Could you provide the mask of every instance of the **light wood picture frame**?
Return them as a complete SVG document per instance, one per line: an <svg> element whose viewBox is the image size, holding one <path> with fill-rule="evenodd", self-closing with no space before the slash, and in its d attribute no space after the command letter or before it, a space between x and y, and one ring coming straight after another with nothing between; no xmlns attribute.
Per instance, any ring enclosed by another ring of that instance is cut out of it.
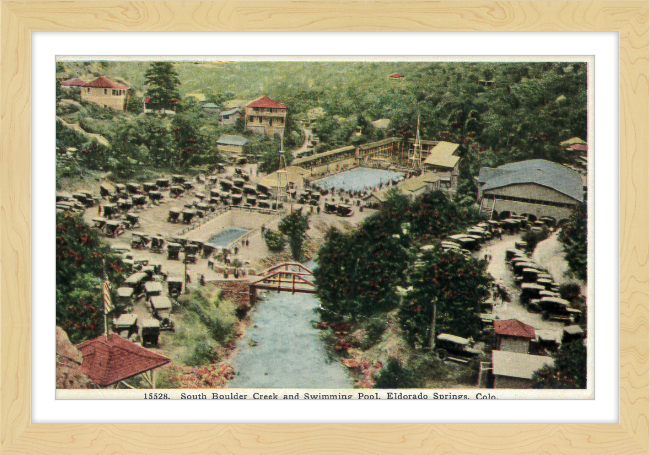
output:
<svg viewBox="0 0 650 455"><path fill-rule="evenodd" d="M185 454L230 453L236 454L335 453L466 454L511 453L648 454L649 446L648 208L649 134L649 9L647 1L629 2L423 2L415 1L340 2L324 1L123 2L119 1L42 2L32 1L0 1L0 141L0 253L1 355L0 442L3 454L98 454L102 453ZM503 31L615 31L619 33L620 194L619 211L620 326L619 331L619 424L480 425L124 425L120 424L48 425L31 423L31 225L30 112L31 31L114 31L216 31L221 30L322 31L326 30Z"/></svg>

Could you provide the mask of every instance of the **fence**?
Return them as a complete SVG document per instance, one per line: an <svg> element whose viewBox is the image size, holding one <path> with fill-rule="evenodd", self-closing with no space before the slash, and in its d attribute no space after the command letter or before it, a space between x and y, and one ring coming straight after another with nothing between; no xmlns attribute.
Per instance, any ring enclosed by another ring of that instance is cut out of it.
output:
<svg viewBox="0 0 650 455"><path fill-rule="evenodd" d="M251 236L257 231L271 223L284 214L285 213L277 210L256 208L257 207L245 207L229 205L220 207L216 210L208 215L189 225L174 234L174 237L179 237L190 231L195 229L205 224L216 217L229 211L240 211L252 213L258 213L270 215L274 215L272 217L228 244L225 248L229 249L230 247L235 245L238 242L244 241Z"/></svg>
<svg viewBox="0 0 650 455"><path fill-rule="evenodd" d="M265 227L272 223L284 214L284 212L269 210L260 209L261 213L271 214L276 213L272 217L249 231L243 234L238 238L228 244L225 248L229 249L237 244L241 244L242 241L245 241L259 230L261 231L262 227ZM250 209L248 208L242 208L245 209Z"/></svg>

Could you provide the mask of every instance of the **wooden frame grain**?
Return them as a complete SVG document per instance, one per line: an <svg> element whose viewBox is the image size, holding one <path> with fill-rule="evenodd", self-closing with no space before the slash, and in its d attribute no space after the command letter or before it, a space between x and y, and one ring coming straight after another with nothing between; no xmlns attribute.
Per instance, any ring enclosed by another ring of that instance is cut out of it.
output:
<svg viewBox="0 0 650 455"><path fill-rule="evenodd" d="M120 1L40 2L34 1L0 2L0 113L1 127L0 170L1 350L0 441L3 454L97 454L101 453L186 454L223 453L245 454L324 453L413 454L436 453L474 454L511 453L649 454L648 218L649 94L648 1L640 2L431 2L409 1L350 2L346 1L308 1L125 2ZM620 231L620 383L619 424L603 425L265 425L41 425L31 424L30 329L30 206L30 60L32 31L71 31L75 30L129 31L220 30L363 30L574 31L610 30L619 32L620 54Z"/></svg>

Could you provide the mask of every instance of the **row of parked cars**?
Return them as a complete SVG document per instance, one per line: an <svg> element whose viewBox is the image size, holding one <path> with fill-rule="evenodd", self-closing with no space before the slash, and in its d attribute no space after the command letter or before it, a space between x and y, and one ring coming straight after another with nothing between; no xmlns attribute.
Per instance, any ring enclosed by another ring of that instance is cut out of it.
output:
<svg viewBox="0 0 650 455"><path fill-rule="evenodd" d="M560 297L558 284L554 281L552 276L542 267L537 264L522 251L517 249L508 249L506 253L506 259L510 264L515 275L515 282L521 286L520 300L530 312L542 313L543 319L561 321L567 325L579 322L582 316L582 311L570 307L570 302Z"/></svg>
<svg viewBox="0 0 650 455"><path fill-rule="evenodd" d="M141 335L143 345L157 346L160 331L175 331L175 324L172 317L173 304L171 300L178 297L182 290L183 282L182 278L168 276L162 272L160 264L150 263L146 260L138 259L126 252L122 261L126 264L132 263L131 273L123 285L116 290L117 297L116 308L120 315L112 320L113 331L126 338L130 338L136 334ZM152 317L140 321L137 314L132 313L134 303L142 298Z"/></svg>

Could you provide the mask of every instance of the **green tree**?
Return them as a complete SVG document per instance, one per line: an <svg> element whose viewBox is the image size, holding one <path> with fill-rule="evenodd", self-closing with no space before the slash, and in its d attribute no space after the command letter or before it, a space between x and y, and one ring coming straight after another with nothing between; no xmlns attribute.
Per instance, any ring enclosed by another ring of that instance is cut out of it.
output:
<svg viewBox="0 0 650 455"><path fill-rule="evenodd" d="M562 345L557 353L553 355L554 362L553 366L546 366L536 372L533 376L532 388L539 389L585 389L587 384L587 353L586 346L580 340L562 344Z"/></svg>
<svg viewBox="0 0 650 455"><path fill-rule="evenodd" d="M376 389L405 389L420 388L422 385L422 381L418 378L413 370L407 367L403 367L396 358L390 358L385 366L381 371L373 387Z"/></svg>
<svg viewBox="0 0 650 455"><path fill-rule="evenodd" d="M60 212L57 216L56 233L56 324L64 329L74 344L100 335L103 331L103 312L104 302L102 288L104 280L104 263L105 261L107 276L114 290L122 283L123 279L120 259L111 253L109 246L102 242L100 232L86 224L81 216Z"/></svg>
<svg viewBox="0 0 650 455"><path fill-rule="evenodd" d="M587 232L588 226L587 207L585 202L581 207L571 218L568 224L564 226L559 236L559 240L563 245L564 250L570 273L574 276L581 280L586 281L587 277Z"/></svg>
<svg viewBox="0 0 650 455"><path fill-rule="evenodd" d="M404 283L406 270L410 260L408 248L410 243L407 225L403 223L407 220L408 199L397 192L389 192L389 199L380 212L374 214L366 219L356 231L344 233L332 228L326 233L323 245L319 251L319 265L314 271L319 297L325 309L337 314L354 318L395 308L400 301L395 288Z"/></svg>
<svg viewBox="0 0 650 455"><path fill-rule="evenodd" d="M303 245L307 237L307 231L309 228L309 214L302 214L301 211L294 211L282 219L278 226L279 232L287 236L293 260L300 261L303 253Z"/></svg>
<svg viewBox="0 0 650 455"><path fill-rule="evenodd" d="M422 346L430 346L435 336L442 332L463 337L479 337L481 328L481 321L478 315L481 313L480 305L489 295L489 290L492 279L487 272L487 262L463 255L456 251L445 251L436 246L421 252L409 271L410 282L413 289L406 294L398 316L408 342Z"/></svg>
<svg viewBox="0 0 650 455"><path fill-rule="evenodd" d="M151 62L145 74L145 83L147 87L145 95L151 98L150 105L153 110L174 110L179 97L178 87L180 86L180 80L172 62Z"/></svg>
<svg viewBox="0 0 650 455"><path fill-rule="evenodd" d="M286 245L286 241L284 237L281 233L269 229L265 232L264 239L266 244L270 251L277 252L283 251Z"/></svg>
<svg viewBox="0 0 650 455"><path fill-rule="evenodd" d="M260 172L267 173L271 173L279 169L282 163L280 157L280 145L276 139L274 138L261 137L251 145L251 149L258 151L262 155L259 167ZM292 152L285 148L283 155L288 166L291 162L293 157Z"/></svg>

